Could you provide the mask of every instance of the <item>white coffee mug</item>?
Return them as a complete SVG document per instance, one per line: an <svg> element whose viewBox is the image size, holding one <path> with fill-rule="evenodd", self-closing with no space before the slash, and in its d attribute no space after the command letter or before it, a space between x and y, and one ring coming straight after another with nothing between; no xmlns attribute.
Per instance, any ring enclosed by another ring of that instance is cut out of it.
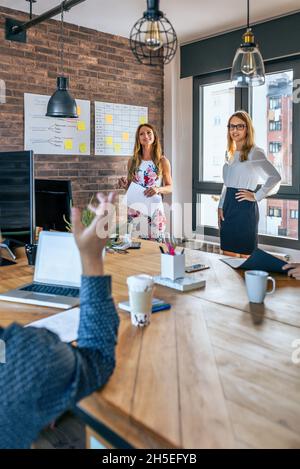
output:
<svg viewBox="0 0 300 469"><path fill-rule="evenodd" d="M248 297L251 303L263 303L266 294L270 294L274 293L276 284L274 278L270 276L267 272L258 270L251 270L245 272L245 280ZM272 290L267 292L267 284L269 279L272 283Z"/></svg>

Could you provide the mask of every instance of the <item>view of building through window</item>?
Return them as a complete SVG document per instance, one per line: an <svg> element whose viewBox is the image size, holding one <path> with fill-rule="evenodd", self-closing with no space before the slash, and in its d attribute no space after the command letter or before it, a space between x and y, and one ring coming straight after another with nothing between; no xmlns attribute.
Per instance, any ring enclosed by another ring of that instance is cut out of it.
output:
<svg viewBox="0 0 300 469"><path fill-rule="evenodd" d="M202 147L203 165L203 181L218 182L222 182L222 170L227 143L227 120L234 111L234 101L235 91L230 81L211 85L206 85L202 87L203 93L203 97L202 116L206 116L202 120ZM200 173L199 178L201 181L201 175Z"/></svg>

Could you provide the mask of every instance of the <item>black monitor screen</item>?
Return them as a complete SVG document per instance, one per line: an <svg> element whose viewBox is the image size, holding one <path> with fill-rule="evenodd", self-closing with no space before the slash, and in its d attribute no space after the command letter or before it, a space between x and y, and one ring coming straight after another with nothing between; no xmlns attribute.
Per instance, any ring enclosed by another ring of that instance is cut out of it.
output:
<svg viewBox="0 0 300 469"><path fill-rule="evenodd" d="M3 238L20 238L26 242L33 242L34 230L34 198L33 155L33 151L21 151L19 152L0 152L0 227Z"/></svg>
<svg viewBox="0 0 300 469"><path fill-rule="evenodd" d="M35 179L35 194L36 216L36 226L49 230L51 229L61 231L67 231L68 223L66 222L70 222L70 213L72 201L71 181L65 180L51 180Z"/></svg>

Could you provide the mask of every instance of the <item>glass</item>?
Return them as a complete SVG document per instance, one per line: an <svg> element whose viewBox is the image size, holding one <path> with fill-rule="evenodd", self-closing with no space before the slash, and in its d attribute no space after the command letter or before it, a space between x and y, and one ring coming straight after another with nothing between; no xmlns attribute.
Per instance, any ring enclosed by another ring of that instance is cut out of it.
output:
<svg viewBox="0 0 300 469"><path fill-rule="evenodd" d="M196 222L197 226L206 226L216 228L218 228L218 206L220 198L220 195L212 194L214 195L208 194L197 194L197 199Z"/></svg>
<svg viewBox="0 0 300 469"><path fill-rule="evenodd" d="M298 215L299 204L298 200L268 199L270 198L262 200L259 204L259 209L260 217L258 230L259 234L293 239L298 239L298 220L295 215Z"/></svg>
<svg viewBox="0 0 300 469"><path fill-rule="evenodd" d="M231 124L227 126L230 131L233 131L235 129L239 130L243 130L246 126L246 124L241 124L233 125L235 124Z"/></svg>
<svg viewBox="0 0 300 469"><path fill-rule="evenodd" d="M252 89L252 116L255 129L255 138L256 144L267 152L267 158L276 167L282 178L281 185L292 185L292 148L293 108L293 70L284 70L279 72L266 74L266 80L265 85Z"/></svg>
<svg viewBox="0 0 300 469"><path fill-rule="evenodd" d="M200 105L200 139L199 146L200 150L199 181L214 182L220 183L223 182L222 175L222 170L224 163L224 155L227 145L227 125L229 117L234 113L234 109L235 90L231 82L223 82L218 84L202 85L200 91L201 100Z"/></svg>

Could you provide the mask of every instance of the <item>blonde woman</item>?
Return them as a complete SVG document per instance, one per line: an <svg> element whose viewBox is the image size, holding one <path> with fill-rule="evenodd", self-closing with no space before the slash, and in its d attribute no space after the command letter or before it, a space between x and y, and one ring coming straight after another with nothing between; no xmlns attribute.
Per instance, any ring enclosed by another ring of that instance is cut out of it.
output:
<svg viewBox="0 0 300 469"><path fill-rule="evenodd" d="M249 115L244 111L237 111L228 120L227 146L226 159L223 169L223 176L224 184L218 208L218 222L220 230L221 248L224 254L246 257L257 247L258 239L258 228L259 214L257 202L268 196L277 192L281 178L278 172L267 159L264 151L255 145L253 124ZM263 184L260 189L255 192L258 184L263 179Z"/></svg>
<svg viewBox="0 0 300 469"><path fill-rule="evenodd" d="M156 130L152 125L147 123L139 126L136 131L135 140L134 153L128 162L128 171L127 178L123 177L118 181L118 187L127 190L130 183L133 182L139 184L145 188L144 195L150 197L156 194L166 195L172 193L172 184L171 169L169 161L162 153L161 147L158 135ZM152 217L148 217L148 233L144 235L149 238L163 239L166 226L166 218L162 210L156 210ZM140 215L140 213L129 209L129 222Z"/></svg>

